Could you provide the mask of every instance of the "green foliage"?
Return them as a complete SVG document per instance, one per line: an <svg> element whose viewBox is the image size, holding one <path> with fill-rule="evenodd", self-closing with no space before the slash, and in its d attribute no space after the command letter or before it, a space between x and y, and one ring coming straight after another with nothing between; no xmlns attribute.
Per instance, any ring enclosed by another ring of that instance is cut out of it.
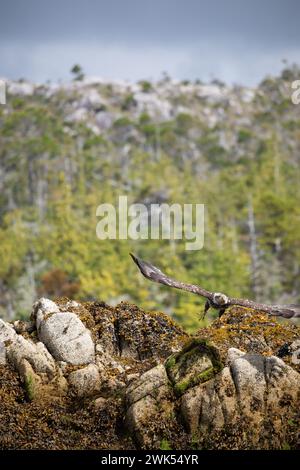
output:
<svg viewBox="0 0 300 470"><path fill-rule="evenodd" d="M246 129L241 129L238 131L238 135L237 137L238 143L243 143L249 141L252 137L252 132L248 129L244 128Z"/></svg>
<svg viewBox="0 0 300 470"><path fill-rule="evenodd" d="M149 124L151 121L151 119L148 113L144 112L142 114L141 112L139 119L139 123L140 125Z"/></svg>
<svg viewBox="0 0 300 470"><path fill-rule="evenodd" d="M130 119L126 117L122 117L118 119L114 122L114 127L116 128L120 128L132 125L132 123Z"/></svg>
<svg viewBox="0 0 300 470"><path fill-rule="evenodd" d="M22 273L26 254L29 247L29 231L21 217L21 213L17 210L5 215L3 219L2 227L0 229L0 256L1 260L0 267L0 278L4 280L9 285L13 286L21 274Z"/></svg>
<svg viewBox="0 0 300 470"><path fill-rule="evenodd" d="M160 450L166 450L164 451L171 450L172 450L172 448L169 441L166 439L162 439L161 443L160 444Z"/></svg>
<svg viewBox="0 0 300 470"><path fill-rule="evenodd" d="M121 109L124 111L128 111L133 107L134 107L136 103L134 98L133 94L129 94L125 96L121 105Z"/></svg>
<svg viewBox="0 0 300 470"><path fill-rule="evenodd" d="M29 401L33 401L35 397L36 394L35 389L35 380L33 376L29 373L25 376L25 379L24 384L27 400Z"/></svg>
<svg viewBox="0 0 300 470"><path fill-rule="evenodd" d="M225 149L220 145L218 135L214 132L208 131L199 139L198 143L199 147L206 157L211 164L211 165L219 167L227 164L226 153Z"/></svg>
<svg viewBox="0 0 300 470"><path fill-rule="evenodd" d="M177 129L177 133L180 135L186 135L190 128L193 126L194 122L193 117L190 115L185 113L181 113L177 115L176 119Z"/></svg>
<svg viewBox="0 0 300 470"><path fill-rule="evenodd" d="M80 81L84 79L84 75L82 67L78 64L76 64L72 67L71 72L75 81Z"/></svg>
<svg viewBox="0 0 300 470"><path fill-rule="evenodd" d="M299 240L300 226L299 145L300 137L296 107L283 94L280 79L267 79L260 87L251 105L240 102L246 121L236 117L233 107L205 103L206 114L224 112L216 125L203 115L203 99L198 100L194 94L174 92L170 101L175 107L183 104L189 108L168 120L156 119L145 110L139 114L132 92L116 96L113 84L103 84L100 91L107 101L109 111L116 119L111 127L96 135L83 123L65 123L65 114L72 102L78 100L77 90L73 97L61 89L50 98L38 93L31 97L12 98L0 116L1 135L0 140L1 180L0 205L0 301L1 315L10 310L21 315L26 313L20 287L21 280L25 277L32 293L49 295L64 294L81 299L101 299L112 303L126 295L143 308L164 310L180 322L192 333L217 315L211 310L205 320L199 320L204 307L203 298L151 283L140 276L128 255L132 251L156 264L170 276L235 296L253 297L251 246L248 222L249 199L251 195L255 217L256 247L259 257L259 277L265 301L277 302L295 293L290 302L300 302L300 249ZM105 202L117 205L119 195L127 195L130 202L204 203L206 208L204 249L194 252L185 251L185 240L98 240L95 233L97 205ZM156 92L156 85L152 85L151 94ZM83 72L76 67L74 74Z"/></svg>
<svg viewBox="0 0 300 470"><path fill-rule="evenodd" d="M144 80L142 81L139 82L139 83L143 92L146 93L148 93L152 91L152 86L151 82Z"/></svg>

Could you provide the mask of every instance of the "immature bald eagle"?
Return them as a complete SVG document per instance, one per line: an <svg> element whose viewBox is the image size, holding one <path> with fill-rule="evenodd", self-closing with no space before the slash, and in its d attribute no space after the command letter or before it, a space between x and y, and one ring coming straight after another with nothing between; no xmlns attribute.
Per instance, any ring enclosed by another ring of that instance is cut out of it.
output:
<svg viewBox="0 0 300 470"><path fill-rule="evenodd" d="M197 285L189 284L178 281L168 277L160 270L156 267L142 260L130 253L132 258L139 268L144 277L155 282L186 291L199 295L207 299L205 305L203 316L204 317L206 313L211 307L219 311L219 318L228 307L234 305L246 307L261 311L273 316L280 316L286 318L293 318L300 317L300 305L291 304L287 305L271 305L259 303L246 299L231 298L222 293L216 292L210 292Z"/></svg>

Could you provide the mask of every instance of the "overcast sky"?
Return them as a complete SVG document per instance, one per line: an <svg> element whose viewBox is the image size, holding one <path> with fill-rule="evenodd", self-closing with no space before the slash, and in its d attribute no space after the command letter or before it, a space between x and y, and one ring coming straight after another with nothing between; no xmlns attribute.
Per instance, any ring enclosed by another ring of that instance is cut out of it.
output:
<svg viewBox="0 0 300 470"><path fill-rule="evenodd" d="M0 0L0 75L9 78L25 78L37 81L68 79L71 66L75 63L81 64L87 75L135 80L145 78L159 78L164 70L174 78L208 80L216 78L232 83L255 84L267 74L276 74L283 68L282 59L300 64L300 0L99 0Z"/></svg>

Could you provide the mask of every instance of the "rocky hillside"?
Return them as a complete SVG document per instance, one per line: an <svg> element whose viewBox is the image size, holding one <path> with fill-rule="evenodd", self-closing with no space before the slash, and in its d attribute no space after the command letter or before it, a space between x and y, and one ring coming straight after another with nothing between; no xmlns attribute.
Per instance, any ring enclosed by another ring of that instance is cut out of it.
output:
<svg viewBox="0 0 300 470"><path fill-rule="evenodd" d="M223 291L234 296L247 296L268 302L299 303L300 256L299 245L300 220L299 141L300 105L293 104L291 98L291 83L300 76L298 67L284 69L280 77L268 77L255 88L232 86L216 81L211 83L176 81L166 76L157 82L142 81L138 83L111 82L85 77L77 70L73 81L57 84L36 84L25 81L7 81L7 104L0 107L0 305L2 318L25 317L34 299L41 295L49 297L66 296L84 300L102 299L114 304L123 299L137 302L145 308L161 307L191 331L197 329L196 314L202 307L199 299L152 285L148 286L139 278L128 256L128 251L136 251L171 274L176 272L178 277L193 282L201 281L207 289ZM120 195L127 195L129 203L138 202L148 206L153 203L204 203L206 207L205 245L203 251L185 252L185 240L102 241L96 238L96 207L103 202L116 204Z"/></svg>
<svg viewBox="0 0 300 470"><path fill-rule="evenodd" d="M7 449L265 449L299 449L300 368L299 364L300 330L296 325L281 325L274 319L248 309L231 308L222 318L193 336L189 336L165 314L144 311L129 303L121 303L115 308L99 302L80 303L63 298L54 302L44 297L34 304L30 321L0 322L0 449Z"/></svg>

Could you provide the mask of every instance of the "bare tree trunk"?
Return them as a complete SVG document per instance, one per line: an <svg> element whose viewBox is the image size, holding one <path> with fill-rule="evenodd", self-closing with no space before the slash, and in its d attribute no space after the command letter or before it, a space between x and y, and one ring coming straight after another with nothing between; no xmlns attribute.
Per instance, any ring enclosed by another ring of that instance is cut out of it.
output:
<svg viewBox="0 0 300 470"><path fill-rule="evenodd" d="M249 235L250 247L251 269L251 285L254 296L257 301L261 300L262 294L261 276L260 269L260 259L257 246L257 238L255 222L255 218L252 200L250 197L248 208L248 221Z"/></svg>
<svg viewBox="0 0 300 470"><path fill-rule="evenodd" d="M236 222L234 218L231 221L232 232L231 239L232 253L233 251L234 255L238 255L239 251L238 238L236 226Z"/></svg>
<svg viewBox="0 0 300 470"><path fill-rule="evenodd" d="M156 161L160 161L161 157L161 151L160 134L160 129L158 121L156 124L155 122L155 153Z"/></svg>
<svg viewBox="0 0 300 470"><path fill-rule="evenodd" d="M29 202L32 206L34 204L35 192L35 184L34 157L30 156L28 158L28 190L29 194L28 195Z"/></svg>

